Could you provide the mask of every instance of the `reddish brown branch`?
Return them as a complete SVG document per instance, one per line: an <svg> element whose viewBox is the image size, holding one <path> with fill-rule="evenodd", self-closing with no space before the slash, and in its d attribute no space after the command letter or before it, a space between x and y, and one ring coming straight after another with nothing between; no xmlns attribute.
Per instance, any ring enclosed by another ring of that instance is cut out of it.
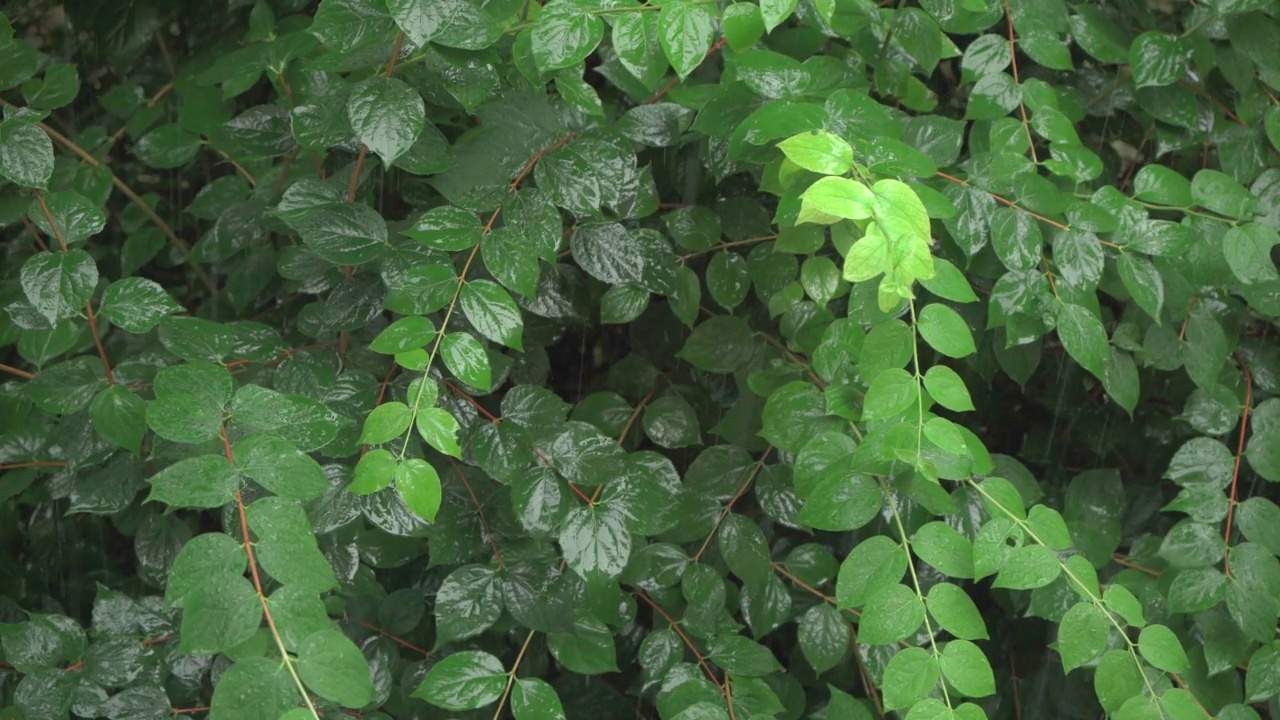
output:
<svg viewBox="0 0 1280 720"><path fill-rule="evenodd" d="M712 529L693 558L692 562L698 562L722 523L732 509L733 505L743 496L755 478L774 449L771 444L764 452L748 474L746 479L734 495L724 507L718 517Z"/></svg>
<svg viewBox="0 0 1280 720"><path fill-rule="evenodd" d="M34 379L35 375L32 373L6 364L0 363L0 372L8 373L20 378L28 380Z"/></svg>
<svg viewBox="0 0 1280 720"><path fill-rule="evenodd" d="M405 648L416 652L428 658L432 653L390 632L385 629L367 621L362 620L358 623L366 629L371 630Z"/></svg>
<svg viewBox="0 0 1280 720"><path fill-rule="evenodd" d="M717 677L706 658L698 649L676 621L643 591L636 588L634 592L635 596L644 602L669 623L672 629L692 653L708 678L724 693L724 685Z"/></svg>
<svg viewBox="0 0 1280 720"><path fill-rule="evenodd" d="M92 336L109 385L114 385L115 381L113 371L100 336L91 302L85 302L85 309ZM46 203L42 193L35 191L34 196L62 252L68 252L68 245L62 232L58 227Z"/></svg>
<svg viewBox="0 0 1280 720"><path fill-rule="evenodd" d="M505 568L505 563L496 541L496 537L484 514L482 505L475 492L458 465L452 459L448 460L466 490L476 510L482 529L483 534L490 545L499 568Z"/></svg>
<svg viewBox="0 0 1280 720"><path fill-rule="evenodd" d="M1253 377L1248 367L1237 355L1236 360L1244 376L1245 382L1245 397L1241 418L1241 423L1230 486L1228 510L1224 535L1224 570L1227 577L1231 575L1229 560L1230 545L1234 512L1238 496L1238 482L1247 435L1253 394Z"/></svg>
<svg viewBox="0 0 1280 720"><path fill-rule="evenodd" d="M668 92L681 82L681 78L677 74L677 77L672 79L652 96L647 102L651 104L655 103L662 99ZM713 44L704 56L703 61L709 58L727 44L727 39L721 38Z"/></svg>
<svg viewBox="0 0 1280 720"><path fill-rule="evenodd" d="M1032 162L1038 162L1034 146L1034 139L1029 124L1025 103L1021 96L1021 86L1016 51L1014 28L1009 0L1004 0L1004 11L1007 28L1007 36L1011 59L1012 78L1020 93L1019 104L1022 124L1027 137Z"/></svg>

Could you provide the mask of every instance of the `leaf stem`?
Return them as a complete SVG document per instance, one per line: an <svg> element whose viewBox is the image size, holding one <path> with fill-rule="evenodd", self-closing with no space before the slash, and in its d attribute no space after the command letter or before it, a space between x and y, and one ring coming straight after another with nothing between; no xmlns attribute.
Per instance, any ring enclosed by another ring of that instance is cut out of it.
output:
<svg viewBox="0 0 1280 720"><path fill-rule="evenodd" d="M91 301L85 301L85 310L90 330L108 385L115 385L115 377L98 329ZM55 238L64 254L68 252L68 245L62 232L58 227L41 192L35 191L34 196Z"/></svg>
<svg viewBox="0 0 1280 720"><path fill-rule="evenodd" d="M1129 653L1142 677L1148 694L1154 702L1159 703L1159 698L1144 668L1137 646L1125 631L1124 627L1096 592L1097 588L1087 586L1055 552L1054 556L1062 571L1108 619L1126 645ZM970 477L964 480L988 502L1011 520L1032 540L1041 546L1048 547L1037 535L1028 523L1003 505Z"/></svg>
<svg viewBox="0 0 1280 720"><path fill-rule="evenodd" d="M1016 57L1016 45L1014 28L1009 0L1004 0L1004 13L1006 20L1007 36L1011 59L1011 69L1013 81L1019 89L1019 105L1021 120L1028 142L1030 155L1033 163L1039 163L1035 149L1035 141L1030 126L1025 103L1021 96L1021 87L1018 64Z"/></svg>
<svg viewBox="0 0 1280 720"><path fill-rule="evenodd" d="M1230 486L1228 510L1225 523L1224 540L1224 573L1229 579L1231 575L1229 556L1234 513L1235 508L1238 502L1238 482L1248 429L1253 397L1253 377L1249 368L1237 354L1236 361L1245 378L1245 395L1241 418L1241 423Z"/></svg>
<svg viewBox="0 0 1280 720"><path fill-rule="evenodd" d="M237 488L235 495L241 532L252 581L271 635L281 656L281 660L315 720L321 719L290 657L270 610L259 573L248 526L246 508L241 490ZM219 429L226 459L233 464L235 462L225 423Z"/></svg>
<svg viewBox="0 0 1280 720"><path fill-rule="evenodd" d="M774 449L771 444L762 454L749 472L745 480L726 505L722 509L713 527L690 562L698 563L708 547L711 540L724 520L731 511L733 506L745 493Z"/></svg>
<svg viewBox="0 0 1280 720"><path fill-rule="evenodd" d="M924 603L924 596L915 564L912 558L911 545L893 494L882 479L880 481L881 489L887 504L891 510L895 524L899 534L903 550L907 553L907 566L910 572L913 588L923 607ZM949 695L945 675L941 671L941 654L937 647L936 637L927 609L924 614L924 622L926 633L929 637L929 649L939 667L940 679L939 683L942 689L943 700L948 708L954 711L954 706Z"/></svg>
<svg viewBox="0 0 1280 720"><path fill-rule="evenodd" d="M5 372L15 376L27 380L35 379L35 374L6 364L0 363L0 372Z"/></svg>
<svg viewBox="0 0 1280 720"><path fill-rule="evenodd" d="M111 172L111 182L123 194L165 235L171 245L177 249L186 259L190 261L191 248L186 242L176 235L172 228L134 191L115 174ZM37 124L52 139L93 167L98 168L109 167L74 142L46 124L42 122ZM218 287L209 274L201 266L189 261L192 271L213 296L218 296Z"/></svg>

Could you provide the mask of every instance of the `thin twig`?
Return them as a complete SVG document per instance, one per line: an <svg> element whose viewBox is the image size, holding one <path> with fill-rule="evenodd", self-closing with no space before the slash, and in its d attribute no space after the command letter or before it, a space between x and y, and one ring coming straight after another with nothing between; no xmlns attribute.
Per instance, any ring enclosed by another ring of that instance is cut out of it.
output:
<svg viewBox="0 0 1280 720"><path fill-rule="evenodd" d="M1038 163L1034 139L1030 126L1025 104L1021 95L1022 91L1016 54L1014 28L1009 0L1004 0L1004 12L1006 19L1008 43L1011 57L1011 65L1012 77L1019 90L1019 105L1022 124L1027 137L1032 163Z"/></svg>
<svg viewBox="0 0 1280 720"><path fill-rule="evenodd" d="M678 623L659 605L640 589L635 589L634 594L667 621L672 629L693 654L704 672L713 683L723 691L723 685L712 669L706 658L697 648Z"/></svg>
<svg viewBox="0 0 1280 720"><path fill-rule="evenodd" d="M494 533L484 514L482 505L475 492L458 465L450 457L448 461L466 490L475 508L484 535L490 545L499 568L505 568L505 563L496 540Z"/></svg>
<svg viewBox="0 0 1280 720"><path fill-rule="evenodd" d="M105 377L109 385L115 385L114 374L98 329L91 301L86 301L85 309L92 337L104 370ZM68 253L68 245L63 235L50 211L42 193L35 191L34 196L49 226L63 253Z"/></svg>
<svg viewBox="0 0 1280 720"><path fill-rule="evenodd" d="M170 243L188 260L191 252L190 246L176 234L168 224L134 191L115 174L111 173L112 184L134 204L165 236ZM90 165L95 168L109 167L74 142L46 124L42 122L36 124L56 142ZM197 264L189 262L192 271L197 277L215 297L218 293L218 287L209 274Z"/></svg>
<svg viewBox="0 0 1280 720"><path fill-rule="evenodd" d="M426 657L430 657L432 653L392 633L381 627L366 621L359 621L360 626L375 632L393 642L401 646L414 651Z"/></svg>
<svg viewBox="0 0 1280 720"><path fill-rule="evenodd" d="M1236 360L1244 376L1245 382L1245 396L1241 419L1241 423L1230 486L1229 501L1224 538L1224 573L1227 577L1231 576L1229 557L1234 511L1237 504L1238 490L1238 482L1247 434L1253 396L1253 377L1247 365L1237 355Z"/></svg>
<svg viewBox="0 0 1280 720"><path fill-rule="evenodd" d="M697 563L706 550L726 516L731 512L733 506L745 493L769 456L774 448L771 444L763 453L748 474L746 479L736 493L722 509L712 529L691 561Z"/></svg>
<svg viewBox="0 0 1280 720"><path fill-rule="evenodd" d="M35 374L6 364L0 363L0 372L5 372L26 380L30 380L35 378Z"/></svg>
<svg viewBox="0 0 1280 720"><path fill-rule="evenodd" d="M315 720L321 719L288 653L270 610L257 565L256 556L250 536L244 499L241 489L237 488L235 495L242 538L253 585L262 608L263 614L281 657L281 661L291 676L307 707ZM235 461L225 424L219 429L226 459L234 465Z"/></svg>

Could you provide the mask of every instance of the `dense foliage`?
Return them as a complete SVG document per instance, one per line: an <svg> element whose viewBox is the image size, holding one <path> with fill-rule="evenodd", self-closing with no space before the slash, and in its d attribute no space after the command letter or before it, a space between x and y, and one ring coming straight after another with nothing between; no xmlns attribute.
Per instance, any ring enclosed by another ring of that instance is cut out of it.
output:
<svg viewBox="0 0 1280 720"><path fill-rule="evenodd" d="M1068 718L1256 720L1280 716L1280 492L1280 274L1280 6L1272 0L1128 1L1002 0L545 0L70 0L62 5L11 0L0 4L0 226L5 227L0 298L0 720L211 718L217 720L452 718L714 720Z"/></svg>

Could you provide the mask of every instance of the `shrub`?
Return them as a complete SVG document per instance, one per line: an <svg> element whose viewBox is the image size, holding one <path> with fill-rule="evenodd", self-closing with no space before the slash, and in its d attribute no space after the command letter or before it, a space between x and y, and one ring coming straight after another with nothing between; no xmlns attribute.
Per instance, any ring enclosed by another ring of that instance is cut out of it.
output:
<svg viewBox="0 0 1280 720"><path fill-rule="evenodd" d="M59 6L11 2L0 30L0 222L8 229L0 288L0 470L0 719L209 717L213 720L472 717L704 720L1070 718L1255 720L1278 711L1280 575L1280 349L1274 340L1280 285L1272 250L1280 241L1280 18L1267 0L1221 0L1185 4L856 0L546 0L239 0L201 4L78 0Z"/></svg>

